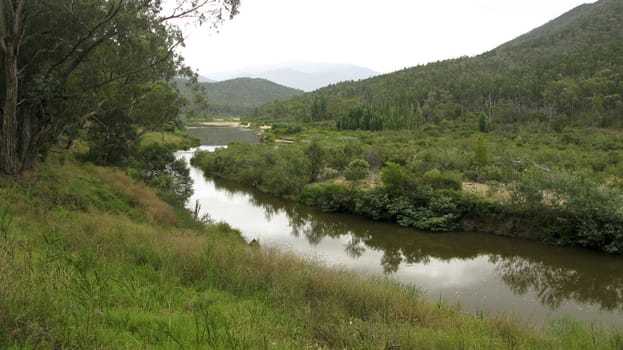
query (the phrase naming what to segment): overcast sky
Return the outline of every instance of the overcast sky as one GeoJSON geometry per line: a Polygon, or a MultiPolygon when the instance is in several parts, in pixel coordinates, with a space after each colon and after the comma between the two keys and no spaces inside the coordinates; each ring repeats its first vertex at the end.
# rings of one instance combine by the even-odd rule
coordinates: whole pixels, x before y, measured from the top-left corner
{"type": "Polygon", "coordinates": [[[384,73],[438,60],[482,53],[537,27],[581,4],[595,2],[594,0],[241,0],[240,14],[230,21],[225,22],[218,33],[204,29],[187,30],[187,47],[182,51],[187,63],[203,75],[219,71],[240,69],[251,65],[298,61],[348,63],[363,66],[384,73]]]}

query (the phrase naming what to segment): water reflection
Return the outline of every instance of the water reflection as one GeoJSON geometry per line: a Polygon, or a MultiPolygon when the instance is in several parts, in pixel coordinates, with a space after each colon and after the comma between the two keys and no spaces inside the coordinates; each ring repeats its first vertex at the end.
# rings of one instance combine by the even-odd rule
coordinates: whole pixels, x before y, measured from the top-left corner
{"type": "Polygon", "coordinates": [[[564,265],[560,265],[555,262],[539,261],[523,257],[509,257],[491,256],[491,261],[496,264],[496,270],[499,274],[501,279],[517,294],[524,294],[531,290],[536,292],[542,304],[546,305],[552,309],[556,309],[566,300],[573,300],[577,302],[599,304],[602,310],[623,310],[623,280],[620,269],[614,269],[603,266],[588,265],[570,261],[564,265]]]}
{"type": "MultiPolygon", "coordinates": [[[[352,260],[360,259],[366,252],[380,252],[378,263],[386,274],[394,274],[407,265],[428,266],[432,260],[436,263],[459,264],[471,261],[490,265],[496,279],[502,282],[515,296],[535,295],[542,304],[551,310],[559,308],[564,303],[570,301],[581,304],[596,304],[601,310],[623,312],[623,260],[618,257],[613,257],[578,249],[550,247],[531,242],[488,235],[459,233],[425,233],[388,224],[369,221],[350,216],[323,213],[288,201],[276,199],[227,181],[215,179],[214,184],[215,188],[232,196],[246,196],[250,204],[263,209],[265,218],[269,221],[278,216],[286,216],[291,235],[304,238],[311,246],[318,246],[327,238],[342,239],[345,254],[352,260]]],[[[488,269],[480,267],[476,274],[488,269]]],[[[471,279],[475,276],[464,276],[471,279]]]]}
{"type": "Polygon", "coordinates": [[[345,250],[346,252],[351,258],[356,259],[362,256],[366,251],[366,247],[362,240],[351,235],[351,236],[350,240],[346,246],[345,250]]]}

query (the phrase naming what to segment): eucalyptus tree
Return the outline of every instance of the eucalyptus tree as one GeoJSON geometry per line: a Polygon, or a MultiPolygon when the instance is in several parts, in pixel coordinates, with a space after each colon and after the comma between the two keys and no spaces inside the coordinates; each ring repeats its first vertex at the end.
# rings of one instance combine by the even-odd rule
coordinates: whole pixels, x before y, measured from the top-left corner
{"type": "Polygon", "coordinates": [[[181,102],[167,82],[176,75],[192,75],[177,50],[185,42],[180,26],[189,21],[217,26],[225,19],[237,14],[240,0],[165,0],[0,0],[0,119],[2,127],[0,135],[0,172],[15,174],[32,167],[39,156],[43,157],[52,145],[62,140],[70,141],[85,130],[98,141],[92,144],[97,147],[104,143],[132,143],[143,132],[160,128],[175,118],[181,102]],[[159,103],[159,108],[149,107],[153,102],[159,103]]]}

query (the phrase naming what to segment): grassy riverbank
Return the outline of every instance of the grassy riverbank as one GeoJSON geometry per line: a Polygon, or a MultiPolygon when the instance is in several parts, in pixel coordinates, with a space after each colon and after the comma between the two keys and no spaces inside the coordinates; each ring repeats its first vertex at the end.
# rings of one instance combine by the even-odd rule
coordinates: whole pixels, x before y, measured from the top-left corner
{"type": "Polygon", "coordinates": [[[385,280],[368,280],[267,248],[248,246],[236,231],[224,224],[198,225],[187,214],[159,199],[151,189],[130,179],[120,171],[79,163],[70,158],[47,162],[35,173],[16,179],[0,177],[0,348],[85,348],[278,349],[378,349],[396,346],[403,348],[437,348],[618,349],[623,346],[623,337],[566,321],[556,322],[541,329],[533,329],[504,317],[462,314],[450,306],[425,301],[416,291],[385,280]]]}

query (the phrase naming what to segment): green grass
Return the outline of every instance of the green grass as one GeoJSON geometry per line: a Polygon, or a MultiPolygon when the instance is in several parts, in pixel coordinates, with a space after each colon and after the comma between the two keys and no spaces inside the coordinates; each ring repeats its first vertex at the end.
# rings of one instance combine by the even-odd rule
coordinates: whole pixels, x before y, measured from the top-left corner
{"type": "Polygon", "coordinates": [[[619,349],[623,347],[623,336],[585,327],[571,321],[559,321],[543,329],[534,329],[510,319],[466,315],[449,306],[424,300],[416,289],[383,279],[368,280],[351,273],[330,268],[270,248],[249,246],[226,224],[198,226],[156,197],[149,189],[110,169],[78,164],[70,160],[63,166],[48,164],[32,175],[17,180],[0,177],[0,349],[60,349],[75,348],[126,349],[383,349],[398,345],[401,349],[594,349],[619,349]]]}

